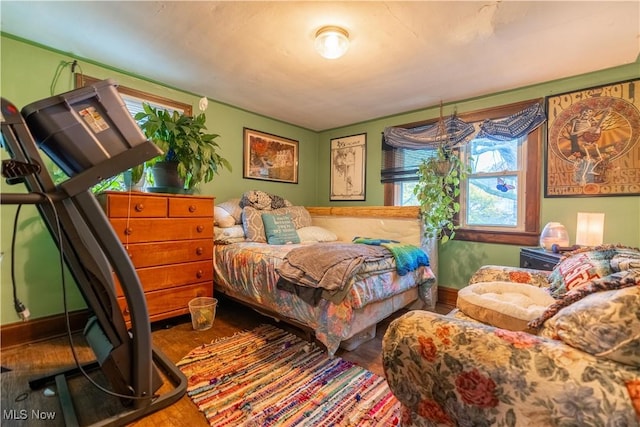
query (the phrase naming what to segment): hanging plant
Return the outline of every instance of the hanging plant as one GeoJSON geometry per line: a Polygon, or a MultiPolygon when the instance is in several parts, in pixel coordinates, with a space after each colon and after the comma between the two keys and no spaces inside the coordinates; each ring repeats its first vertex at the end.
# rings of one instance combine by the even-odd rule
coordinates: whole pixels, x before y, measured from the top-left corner
{"type": "Polygon", "coordinates": [[[455,221],[457,215],[460,211],[459,195],[461,182],[470,174],[470,168],[465,165],[454,150],[440,146],[436,151],[436,155],[422,161],[418,169],[418,182],[414,189],[414,193],[417,198],[424,227],[424,235],[428,238],[434,238],[444,243],[455,237],[455,230],[460,227],[455,221]]]}

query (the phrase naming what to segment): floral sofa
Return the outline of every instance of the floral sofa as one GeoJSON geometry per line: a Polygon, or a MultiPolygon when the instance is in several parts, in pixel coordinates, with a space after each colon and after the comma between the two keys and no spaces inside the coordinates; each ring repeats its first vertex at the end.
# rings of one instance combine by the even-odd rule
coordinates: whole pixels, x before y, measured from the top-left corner
{"type": "Polygon", "coordinates": [[[479,321],[458,310],[445,316],[425,311],[412,311],[393,321],[383,339],[383,366],[390,388],[403,405],[402,426],[640,426],[640,250],[615,246],[605,246],[592,249],[583,249],[567,254],[552,272],[495,266],[484,266],[470,279],[470,285],[495,281],[508,281],[540,288],[553,297],[552,303],[526,325],[527,331],[496,327],[479,321]]]}

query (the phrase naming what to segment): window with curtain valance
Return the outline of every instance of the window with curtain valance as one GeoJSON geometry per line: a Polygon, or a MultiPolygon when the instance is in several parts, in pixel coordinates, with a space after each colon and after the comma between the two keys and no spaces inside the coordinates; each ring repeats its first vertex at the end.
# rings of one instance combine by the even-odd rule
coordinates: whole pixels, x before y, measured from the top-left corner
{"type": "Polygon", "coordinates": [[[462,210],[459,219],[460,228],[457,232],[457,239],[522,244],[535,244],[539,230],[540,166],[540,126],[546,119],[541,100],[531,100],[480,111],[447,117],[420,123],[386,128],[383,133],[381,179],[385,186],[385,205],[411,205],[417,203],[413,195],[413,188],[417,182],[418,167],[422,160],[435,154],[437,148],[442,146],[455,150],[473,170],[461,189],[462,210]]]}

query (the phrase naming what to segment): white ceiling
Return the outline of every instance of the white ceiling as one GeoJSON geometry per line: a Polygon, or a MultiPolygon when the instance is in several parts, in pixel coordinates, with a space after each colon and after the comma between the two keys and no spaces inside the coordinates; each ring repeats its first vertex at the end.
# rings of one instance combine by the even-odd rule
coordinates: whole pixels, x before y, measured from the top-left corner
{"type": "Polygon", "coordinates": [[[1,31],[209,98],[313,130],[324,130],[377,118],[525,86],[635,62],[640,54],[640,1],[415,1],[411,2],[313,1],[292,2],[276,1],[172,1],[0,1],[1,31]],[[324,25],[340,25],[350,33],[351,47],[342,59],[325,60],[312,49],[315,32],[324,25]]]}

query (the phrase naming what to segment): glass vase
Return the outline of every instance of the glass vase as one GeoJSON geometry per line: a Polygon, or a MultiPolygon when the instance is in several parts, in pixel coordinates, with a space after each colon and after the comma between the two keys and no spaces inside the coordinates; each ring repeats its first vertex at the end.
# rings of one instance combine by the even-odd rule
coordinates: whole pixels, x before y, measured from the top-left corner
{"type": "Polygon", "coordinates": [[[552,251],[552,245],[556,244],[561,247],[569,247],[569,237],[565,226],[558,222],[549,222],[544,227],[540,236],[540,246],[547,251],[552,251]]]}

